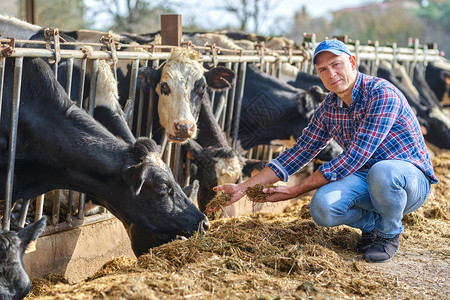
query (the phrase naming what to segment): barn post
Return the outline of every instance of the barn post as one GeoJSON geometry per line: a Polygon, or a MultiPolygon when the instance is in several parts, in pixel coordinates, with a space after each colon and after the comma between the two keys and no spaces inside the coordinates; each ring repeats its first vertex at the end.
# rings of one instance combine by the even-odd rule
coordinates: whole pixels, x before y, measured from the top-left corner
{"type": "Polygon", "coordinates": [[[28,23],[35,24],[35,1],[33,0],[26,0],[25,6],[26,5],[25,9],[26,13],[26,20],[28,23]]]}
{"type": "Polygon", "coordinates": [[[161,17],[161,31],[162,45],[180,46],[181,44],[182,30],[181,15],[177,14],[162,14],[161,17]]]}
{"type": "MultiPolygon", "coordinates": [[[[181,15],[177,14],[161,14],[161,33],[162,45],[177,46],[181,45],[182,32],[182,28],[181,15]]],[[[171,147],[171,143],[169,143],[167,149],[167,162],[173,171],[173,173],[178,183],[182,184],[182,183],[188,179],[182,179],[183,175],[181,174],[180,167],[181,144],[174,144],[175,147],[171,147]],[[173,152],[173,155],[172,155],[168,152],[173,152]]],[[[169,51],[168,49],[164,49],[161,51],[169,51]]]]}
{"type": "Polygon", "coordinates": [[[16,150],[17,131],[19,118],[20,98],[21,87],[22,79],[23,57],[17,57],[15,60],[15,64],[13,88],[12,107],[11,112],[10,131],[8,155],[7,172],[5,192],[5,214],[3,218],[3,230],[9,230],[10,228],[11,208],[13,196],[13,190],[14,174],[16,150]]]}

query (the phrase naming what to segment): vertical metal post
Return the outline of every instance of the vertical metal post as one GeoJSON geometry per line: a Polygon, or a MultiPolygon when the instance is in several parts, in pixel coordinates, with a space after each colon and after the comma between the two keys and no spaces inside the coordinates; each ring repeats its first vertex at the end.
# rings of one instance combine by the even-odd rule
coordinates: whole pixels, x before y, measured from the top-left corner
{"type": "MultiPolygon", "coordinates": [[[[230,138],[232,133],[232,123],[234,115],[234,111],[235,97],[236,93],[237,83],[239,81],[239,77],[236,81],[236,84],[233,85],[231,89],[230,98],[230,102],[228,106],[228,110],[226,124],[226,134],[227,138],[230,138]]],[[[238,74],[239,67],[239,63],[235,63],[233,69],[236,74],[238,74]]]]}
{"type": "Polygon", "coordinates": [[[240,118],[243,95],[245,83],[246,72],[247,62],[242,62],[241,65],[239,75],[239,88],[235,116],[234,114],[235,125],[233,129],[233,137],[232,148],[236,150],[238,137],[239,129],[240,118]]]}
{"type": "Polygon", "coordinates": [[[20,228],[24,228],[28,211],[29,206],[30,202],[31,199],[22,199],[22,206],[20,214],[19,222],[18,227],[20,228]]]}
{"type": "Polygon", "coordinates": [[[98,69],[99,61],[100,60],[96,59],[92,61],[92,72],[90,85],[89,96],[89,107],[88,112],[92,117],[94,114],[95,102],[95,98],[97,85],[98,69]]]}
{"type": "Polygon", "coordinates": [[[3,218],[3,230],[9,230],[10,228],[11,209],[13,194],[14,169],[15,165],[16,145],[17,135],[17,130],[19,117],[20,97],[22,76],[23,62],[23,57],[17,57],[15,60],[14,81],[13,86],[13,95],[11,110],[11,120],[8,153],[7,174],[5,192],[5,214],[3,218]]]}
{"type": "Polygon", "coordinates": [[[6,58],[0,56],[0,115],[1,117],[2,106],[3,92],[4,80],[5,62],[6,58]]]}
{"type": "Polygon", "coordinates": [[[72,85],[72,81],[73,69],[74,58],[73,57],[66,59],[66,70],[65,83],[65,87],[66,91],[69,96],[70,97],[72,85]]]}
{"type": "Polygon", "coordinates": [[[80,75],[79,94],[78,103],[77,103],[79,107],[83,108],[84,95],[84,91],[86,72],[87,59],[82,59],[80,67],[80,75]]]}
{"type": "MultiPolygon", "coordinates": [[[[151,88],[149,92],[149,101],[147,113],[148,119],[147,121],[146,134],[149,138],[152,138],[153,134],[153,119],[155,108],[156,98],[157,96],[154,88],[151,88]]],[[[156,69],[159,65],[159,60],[156,60],[152,62],[152,66],[156,69]]]]}
{"type": "MultiPolygon", "coordinates": [[[[130,82],[129,97],[130,102],[131,100],[132,106],[133,108],[135,104],[136,92],[136,86],[138,73],[139,65],[139,60],[134,60],[132,66],[130,82]]],[[[130,112],[131,117],[130,117],[128,126],[132,129],[133,118],[134,120],[134,113],[132,109],[130,112]]]]}
{"type": "Polygon", "coordinates": [[[34,222],[36,222],[42,218],[43,209],[44,203],[44,194],[41,195],[37,197],[36,196],[35,213],[34,222]]]}

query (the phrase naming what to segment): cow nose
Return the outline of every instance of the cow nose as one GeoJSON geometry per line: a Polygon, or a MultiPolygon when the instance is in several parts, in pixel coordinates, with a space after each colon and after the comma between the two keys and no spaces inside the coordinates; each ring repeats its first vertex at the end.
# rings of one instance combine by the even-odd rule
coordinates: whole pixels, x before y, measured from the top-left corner
{"type": "Polygon", "coordinates": [[[200,234],[205,234],[207,230],[209,230],[210,225],[209,221],[207,217],[206,217],[200,222],[198,230],[200,234]]]}
{"type": "Polygon", "coordinates": [[[174,125],[175,132],[176,136],[181,137],[190,137],[194,131],[194,124],[190,122],[175,122],[174,125]]]}

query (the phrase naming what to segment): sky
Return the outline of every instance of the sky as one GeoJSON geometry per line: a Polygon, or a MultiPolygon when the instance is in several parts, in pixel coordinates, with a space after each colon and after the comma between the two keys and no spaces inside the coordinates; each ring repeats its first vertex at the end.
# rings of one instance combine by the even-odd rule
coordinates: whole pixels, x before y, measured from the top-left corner
{"type": "MultiPolygon", "coordinates": [[[[260,28],[260,33],[269,34],[275,21],[280,19],[291,20],[296,12],[301,10],[304,5],[308,13],[313,17],[326,16],[332,11],[337,10],[342,8],[358,6],[372,2],[381,2],[381,0],[303,0],[273,0],[273,11],[264,23],[260,28]]],[[[218,8],[222,2],[215,0],[168,0],[168,2],[178,4],[173,6],[177,13],[182,15],[182,23],[185,24],[193,21],[205,28],[209,28],[213,30],[232,23],[236,20],[230,15],[228,15],[218,8]]],[[[92,5],[93,0],[85,0],[86,5],[92,5]]],[[[105,25],[105,19],[101,22],[105,25]]]]}

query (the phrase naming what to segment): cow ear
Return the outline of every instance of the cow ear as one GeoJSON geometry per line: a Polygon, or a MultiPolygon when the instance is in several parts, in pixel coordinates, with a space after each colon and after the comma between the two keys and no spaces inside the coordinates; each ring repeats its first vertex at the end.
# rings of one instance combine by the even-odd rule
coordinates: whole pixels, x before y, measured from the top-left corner
{"type": "Polygon", "coordinates": [[[160,80],[161,78],[161,73],[162,69],[156,69],[148,67],[143,67],[139,68],[138,73],[137,86],[142,89],[147,90],[153,87],[155,87],[160,80]]]}
{"type": "Polygon", "coordinates": [[[35,248],[34,244],[37,239],[42,233],[46,226],[47,218],[48,217],[44,216],[37,222],[29,225],[22,229],[18,232],[18,235],[21,240],[21,247],[22,253],[27,253],[31,252],[35,250],[35,248]]]}
{"type": "Polygon", "coordinates": [[[126,183],[130,186],[132,194],[135,196],[139,195],[146,178],[149,170],[149,164],[144,162],[130,167],[124,172],[123,177],[126,183]]]}
{"type": "Polygon", "coordinates": [[[214,68],[204,73],[209,88],[216,90],[224,90],[230,88],[234,82],[236,76],[234,71],[228,68],[221,66],[219,66],[214,68]]]}
{"type": "Polygon", "coordinates": [[[195,161],[196,160],[200,160],[203,152],[203,147],[195,141],[191,139],[189,139],[187,145],[188,150],[187,157],[188,158],[195,161]]]}

